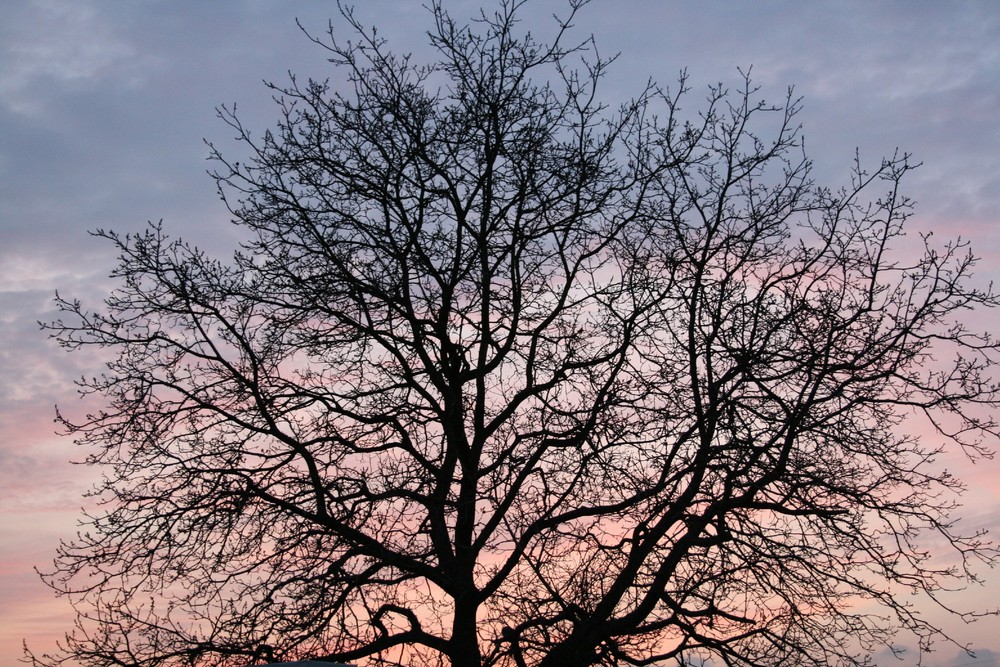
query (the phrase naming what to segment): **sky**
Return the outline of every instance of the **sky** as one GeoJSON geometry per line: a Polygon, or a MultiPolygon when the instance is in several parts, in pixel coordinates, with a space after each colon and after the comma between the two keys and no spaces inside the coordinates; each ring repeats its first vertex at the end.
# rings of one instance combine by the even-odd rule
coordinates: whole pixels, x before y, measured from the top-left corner
{"type": "MultiPolygon", "coordinates": [[[[0,3],[0,667],[17,665],[22,639],[43,651],[70,626],[72,615],[64,601],[55,599],[33,571],[50,563],[60,537],[72,537],[95,471],[69,462],[84,457],[68,438],[55,435],[54,405],[81,412],[73,378],[100,371],[101,359],[89,354],[67,355],[40,331],[36,322],[54,319],[54,291],[96,306],[112,284],[107,277],[115,258],[108,244],[87,234],[98,227],[128,233],[162,218],[167,231],[225,257],[238,237],[208,175],[206,138],[224,151],[238,152],[230,130],[215,115],[219,104],[236,104],[244,123],[262,133],[277,121],[277,109],[262,81],[286,82],[289,70],[302,78],[336,76],[320,48],[308,41],[295,25],[320,34],[332,19],[335,34],[349,36],[333,2],[219,1],[12,0],[0,3]]],[[[845,183],[857,148],[870,165],[900,148],[924,164],[904,185],[917,204],[910,230],[967,239],[982,260],[976,280],[1000,282],[1000,4],[994,0],[855,2],[594,0],[575,22],[581,39],[592,32],[603,55],[621,54],[604,84],[603,97],[617,103],[638,92],[649,77],[668,85],[686,68],[694,106],[712,82],[738,84],[739,69],[750,67],[765,96],[779,101],[790,84],[805,99],[801,120],[817,180],[835,187],[845,183]]],[[[968,482],[962,527],[989,529],[1000,539],[1000,458],[973,466],[958,454],[942,462],[968,482]]],[[[357,16],[403,51],[421,55],[430,16],[415,0],[358,1],[357,16]]],[[[945,645],[925,663],[933,666],[1000,667],[1000,618],[966,628],[942,619],[959,640],[979,649],[975,660],[945,645]]],[[[982,587],[954,595],[951,602],[977,608],[1000,604],[1000,570],[984,571],[982,587]]],[[[541,40],[552,26],[551,14],[566,12],[562,0],[532,0],[525,9],[525,22],[541,40]]],[[[985,330],[1000,330],[1000,311],[970,314],[970,324],[985,330]]],[[[471,17],[481,1],[445,0],[456,18],[471,17]]]]}

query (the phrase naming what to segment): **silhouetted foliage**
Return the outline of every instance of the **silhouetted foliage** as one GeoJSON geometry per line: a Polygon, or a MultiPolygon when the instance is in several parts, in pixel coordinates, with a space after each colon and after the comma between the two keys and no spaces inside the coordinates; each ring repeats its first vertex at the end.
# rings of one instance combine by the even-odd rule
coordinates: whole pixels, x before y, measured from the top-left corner
{"type": "Polygon", "coordinates": [[[996,434],[995,341],[962,325],[971,308],[997,306],[997,296],[969,284],[974,260],[963,243],[900,242],[911,205],[898,186],[912,164],[899,154],[866,171],[859,159],[846,189],[830,190],[812,182],[791,92],[778,105],[764,103],[748,77],[737,91],[712,86],[700,112],[685,116],[686,82],[668,91],[653,84],[615,111],[600,102],[595,90],[608,65],[587,42],[565,46],[576,0],[548,46],[518,27],[514,0],[465,28],[433,4],[435,63],[424,66],[396,54],[345,11],[357,41],[318,38],[344,82],[292,81],[275,89],[281,116],[277,129],[255,139],[230,109],[221,112],[250,157],[235,163],[214,151],[220,192],[249,240],[230,263],[219,262],[153,226],[137,236],[98,231],[119,248],[118,287],[98,313],[61,300],[66,318],[50,326],[65,347],[114,350],[106,375],[82,381],[83,389],[107,398],[104,410],[67,425],[107,476],[96,492],[107,504],[76,540],[63,546],[47,581],[74,601],[81,620],[61,651],[37,664],[130,665],[240,665],[255,660],[311,656],[372,665],[620,665],[706,658],[725,665],[858,664],[902,627],[929,641],[940,634],[901,593],[930,595],[973,578],[969,564],[996,558],[992,544],[954,532],[951,511],[960,484],[933,463],[945,445],[977,458],[996,434]]]}

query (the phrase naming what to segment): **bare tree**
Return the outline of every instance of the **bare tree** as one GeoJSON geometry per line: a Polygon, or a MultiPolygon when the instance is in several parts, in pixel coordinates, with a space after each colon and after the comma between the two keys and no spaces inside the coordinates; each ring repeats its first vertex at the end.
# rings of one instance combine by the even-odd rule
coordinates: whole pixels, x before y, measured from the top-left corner
{"type": "Polygon", "coordinates": [[[76,540],[63,546],[47,581],[76,604],[80,623],[57,654],[33,658],[39,665],[224,665],[307,656],[377,665],[617,665],[707,659],[725,665],[860,665],[902,627],[929,641],[943,635],[899,594],[914,591],[935,600],[940,590],[974,580],[971,564],[996,562],[992,544],[954,531],[952,512],[961,484],[933,464],[946,446],[980,458],[997,434],[996,341],[962,324],[970,309],[997,306],[997,296],[970,284],[974,259],[962,241],[907,254],[901,240],[911,206],[898,185],[913,165],[900,154],[867,171],[858,160],[847,188],[830,190],[812,182],[791,92],[778,106],[764,103],[747,77],[741,89],[711,88],[701,113],[684,117],[685,81],[672,91],[652,85],[615,111],[600,102],[595,90],[608,65],[588,41],[565,45],[577,0],[547,46],[520,32],[512,0],[468,27],[432,4],[434,64],[418,65],[393,53],[346,10],[356,41],[316,38],[347,83],[297,82],[275,88],[281,114],[277,129],[256,140],[230,109],[220,112],[250,157],[242,163],[215,154],[220,192],[250,240],[225,264],[163,234],[158,224],[138,236],[99,231],[120,250],[119,286],[99,313],[62,300],[66,318],[49,326],[65,347],[114,350],[106,375],[82,381],[83,390],[106,397],[104,410],[66,425],[107,475],[96,494],[106,503],[76,540]],[[944,567],[925,546],[941,537],[954,558],[944,567]],[[921,420],[934,429],[906,428],[903,419],[921,420]]]}

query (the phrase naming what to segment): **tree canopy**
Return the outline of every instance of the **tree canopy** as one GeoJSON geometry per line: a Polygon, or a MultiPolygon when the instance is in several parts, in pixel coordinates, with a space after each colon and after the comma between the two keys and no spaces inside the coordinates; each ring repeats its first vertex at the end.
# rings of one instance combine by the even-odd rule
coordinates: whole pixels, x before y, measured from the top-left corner
{"type": "Polygon", "coordinates": [[[140,235],[100,231],[119,251],[118,288],[97,312],[63,299],[64,318],[47,326],[70,349],[102,347],[114,354],[105,374],[80,383],[106,401],[96,414],[62,420],[105,474],[87,530],[61,548],[47,582],[74,601],[80,620],[58,653],[33,657],[39,665],[230,665],[307,657],[375,665],[501,666],[628,665],[707,659],[723,665],[856,665],[903,628],[930,642],[943,634],[900,594],[928,596],[975,579],[973,565],[997,560],[993,544],[955,530],[953,512],[961,484],[934,463],[945,449],[984,457],[997,436],[996,340],[965,325],[971,309],[996,307],[997,295],[971,280],[975,259],[964,242],[902,241],[912,205],[899,186],[914,164],[902,153],[867,168],[859,158],[844,189],[814,183],[791,90],[778,104],[766,103],[747,75],[737,89],[714,85],[696,113],[681,108],[693,97],[684,78],[668,89],[652,83],[620,107],[603,103],[597,89],[609,66],[587,40],[572,42],[573,0],[547,42],[537,41],[517,20],[520,1],[507,0],[466,26],[432,3],[432,64],[401,56],[344,10],[353,41],[316,36],[340,79],[274,85],[280,117],[275,129],[256,138],[227,107],[219,113],[240,139],[241,162],[213,150],[220,193],[248,240],[229,261],[219,261],[152,225],[140,235]],[[954,564],[942,566],[930,542],[944,542],[954,564]]]}

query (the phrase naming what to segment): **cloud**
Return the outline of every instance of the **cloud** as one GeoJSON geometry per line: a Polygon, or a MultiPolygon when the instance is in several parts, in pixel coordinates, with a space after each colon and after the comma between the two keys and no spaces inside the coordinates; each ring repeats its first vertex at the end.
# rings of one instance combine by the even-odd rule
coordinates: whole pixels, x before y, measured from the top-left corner
{"type": "Polygon", "coordinates": [[[934,657],[928,660],[926,664],[930,667],[1000,667],[1000,653],[987,649],[973,649],[974,655],[971,656],[967,653],[963,651],[956,651],[950,658],[934,657]]]}
{"type": "Polygon", "coordinates": [[[43,112],[45,99],[54,89],[84,89],[112,82],[132,87],[141,84],[151,64],[150,59],[124,37],[109,16],[100,12],[94,3],[76,0],[34,0],[33,2],[13,3],[4,11],[2,37],[3,47],[0,68],[0,103],[15,113],[26,115],[43,112]]]}

